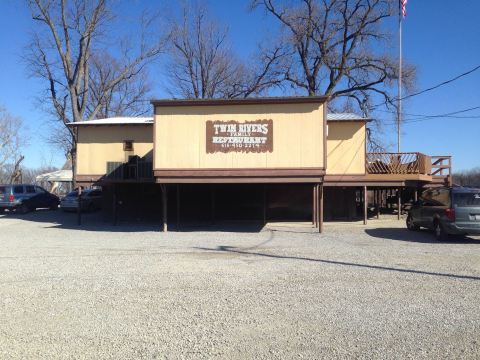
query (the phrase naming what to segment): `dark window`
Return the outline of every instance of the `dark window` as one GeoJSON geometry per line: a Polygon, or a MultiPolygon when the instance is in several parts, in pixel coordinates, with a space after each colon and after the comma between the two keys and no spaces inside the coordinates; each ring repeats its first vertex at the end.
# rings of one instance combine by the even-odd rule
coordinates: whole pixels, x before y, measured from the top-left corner
{"type": "Polygon", "coordinates": [[[38,186],[35,187],[37,193],[47,193],[45,192],[47,191],[42,188],[38,186]]]}
{"type": "Polygon", "coordinates": [[[454,207],[455,206],[480,206],[480,192],[478,193],[454,193],[453,198],[454,207]]]}
{"type": "Polygon", "coordinates": [[[26,193],[35,193],[35,189],[34,186],[29,185],[31,186],[26,186],[26,193]]]}
{"type": "Polygon", "coordinates": [[[22,194],[24,193],[24,189],[23,186],[14,186],[14,193],[17,194],[22,194]]]}
{"type": "Polygon", "coordinates": [[[7,189],[5,186],[0,186],[0,193],[6,193],[7,189]]]}
{"type": "Polygon", "coordinates": [[[124,151],[133,151],[133,140],[125,140],[124,143],[124,151]]]}

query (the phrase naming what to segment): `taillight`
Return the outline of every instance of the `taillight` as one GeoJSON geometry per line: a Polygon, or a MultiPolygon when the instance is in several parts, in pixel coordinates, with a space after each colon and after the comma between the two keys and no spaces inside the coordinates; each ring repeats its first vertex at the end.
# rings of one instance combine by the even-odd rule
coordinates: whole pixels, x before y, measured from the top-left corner
{"type": "Polygon", "coordinates": [[[15,200],[14,195],[9,195],[9,202],[14,202],[15,200]]]}
{"type": "Polygon", "coordinates": [[[455,210],[451,208],[449,208],[445,210],[447,219],[454,221],[455,219],[455,210]]]}

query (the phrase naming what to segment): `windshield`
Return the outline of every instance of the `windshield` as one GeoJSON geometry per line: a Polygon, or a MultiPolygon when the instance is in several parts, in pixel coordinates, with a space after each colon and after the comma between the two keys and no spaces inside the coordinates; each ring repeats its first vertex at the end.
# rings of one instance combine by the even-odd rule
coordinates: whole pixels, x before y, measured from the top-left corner
{"type": "Polygon", "coordinates": [[[460,206],[458,207],[467,206],[479,206],[480,208],[480,190],[479,192],[459,193],[454,193],[453,202],[455,207],[456,206],[460,206]]]}

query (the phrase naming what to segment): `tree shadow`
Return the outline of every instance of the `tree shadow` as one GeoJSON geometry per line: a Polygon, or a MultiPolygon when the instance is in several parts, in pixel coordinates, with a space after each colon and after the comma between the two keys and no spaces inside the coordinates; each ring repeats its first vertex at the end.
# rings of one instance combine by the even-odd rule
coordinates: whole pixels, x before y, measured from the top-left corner
{"type": "Polygon", "coordinates": [[[454,235],[449,236],[447,240],[442,241],[436,240],[432,232],[427,230],[411,231],[405,228],[373,228],[371,229],[365,229],[365,233],[372,237],[390,240],[399,241],[419,243],[446,244],[476,244],[480,245],[480,241],[466,236],[457,235],[453,236],[454,235]]]}

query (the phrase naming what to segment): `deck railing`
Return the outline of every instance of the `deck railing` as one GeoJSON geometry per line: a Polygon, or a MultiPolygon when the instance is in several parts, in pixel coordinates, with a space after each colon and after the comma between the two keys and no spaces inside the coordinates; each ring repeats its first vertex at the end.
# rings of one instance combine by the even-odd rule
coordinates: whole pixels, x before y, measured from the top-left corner
{"type": "Polygon", "coordinates": [[[388,153],[367,153],[366,162],[366,169],[368,174],[422,174],[429,175],[431,172],[431,160],[429,156],[416,152],[394,153],[388,153]]]}
{"type": "Polygon", "coordinates": [[[451,156],[432,156],[432,169],[431,173],[433,181],[437,183],[442,183],[446,184],[450,186],[452,185],[451,156]]]}

